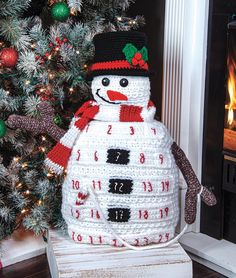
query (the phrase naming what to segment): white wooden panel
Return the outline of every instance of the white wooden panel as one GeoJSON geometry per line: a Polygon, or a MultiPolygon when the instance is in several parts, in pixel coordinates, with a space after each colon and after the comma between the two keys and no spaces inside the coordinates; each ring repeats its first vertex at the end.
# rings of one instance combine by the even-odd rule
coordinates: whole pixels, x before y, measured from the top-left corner
{"type": "Polygon", "coordinates": [[[38,256],[45,253],[46,245],[41,236],[36,237],[32,232],[23,230],[18,230],[13,233],[11,237],[1,242],[1,247],[0,266],[5,267],[19,262],[25,260],[38,256]]]}
{"type": "Polygon", "coordinates": [[[122,278],[139,277],[143,277],[188,278],[192,277],[192,264],[191,260],[180,245],[177,243],[171,247],[141,251],[135,251],[124,248],[116,248],[103,245],[95,245],[77,244],[59,231],[49,231],[49,239],[47,253],[51,273],[53,278],[94,277],[118,277],[122,278]]]}
{"type": "Polygon", "coordinates": [[[181,244],[183,245],[185,249],[191,253],[191,257],[195,260],[204,265],[230,278],[236,278],[236,258],[235,260],[236,252],[236,244],[230,242],[225,240],[218,240],[201,233],[186,233],[180,240],[181,244]]]}
{"type": "Polygon", "coordinates": [[[165,19],[164,42],[163,69],[163,85],[162,118],[163,123],[166,125],[171,135],[177,143],[179,143],[180,135],[180,121],[182,85],[183,61],[183,40],[184,28],[183,24],[184,18],[184,6],[185,0],[166,0],[165,9],[165,19]]]}
{"type": "MultiPolygon", "coordinates": [[[[207,43],[209,0],[166,0],[165,11],[165,24],[164,45],[163,68],[163,92],[162,115],[162,120],[169,130],[173,138],[185,152],[191,163],[199,179],[201,180],[202,162],[203,116],[204,104],[205,77],[206,67],[207,43]]],[[[190,227],[192,231],[199,232],[200,226],[200,207],[198,207],[198,212],[195,224],[190,227]]],[[[183,224],[184,215],[181,213],[181,228],[183,228],[183,224]]],[[[183,202],[180,207],[184,207],[183,202]]]]}

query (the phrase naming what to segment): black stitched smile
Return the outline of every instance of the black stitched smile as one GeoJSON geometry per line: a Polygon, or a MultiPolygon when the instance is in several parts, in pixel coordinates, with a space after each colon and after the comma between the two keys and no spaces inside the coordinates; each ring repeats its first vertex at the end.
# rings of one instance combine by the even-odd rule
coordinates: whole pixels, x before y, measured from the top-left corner
{"type": "Polygon", "coordinates": [[[119,102],[120,103],[115,102],[111,102],[107,100],[101,96],[100,96],[98,92],[99,92],[100,89],[97,89],[96,95],[104,101],[111,104],[122,104],[119,102]]]}

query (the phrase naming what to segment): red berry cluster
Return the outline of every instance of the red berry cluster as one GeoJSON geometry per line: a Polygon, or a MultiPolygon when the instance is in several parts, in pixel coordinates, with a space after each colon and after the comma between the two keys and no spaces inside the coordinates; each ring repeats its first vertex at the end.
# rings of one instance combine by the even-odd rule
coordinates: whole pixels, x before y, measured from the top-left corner
{"type": "Polygon", "coordinates": [[[145,62],[142,58],[142,54],[139,52],[137,52],[132,59],[132,65],[134,66],[138,66],[142,67],[145,63],[145,62]]]}
{"type": "MultiPolygon", "coordinates": [[[[48,59],[49,56],[51,55],[51,56],[56,53],[60,50],[60,46],[68,42],[68,39],[66,37],[62,39],[61,40],[58,36],[57,38],[56,36],[55,43],[49,43],[49,45],[48,45],[50,50],[46,52],[44,56],[42,56],[42,57],[38,55],[36,56],[36,60],[40,60],[40,64],[44,64],[48,59]]],[[[70,45],[68,45],[68,48],[72,46],[70,45]]]]}
{"type": "Polygon", "coordinates": [[[54,101],[56,100],[54,96],[52,94],[50,90],[46,89],[44,90],[40,90],[36,91],[36,94],[39,95],[40,99],[40,100],[45,101],[54,101]]]}

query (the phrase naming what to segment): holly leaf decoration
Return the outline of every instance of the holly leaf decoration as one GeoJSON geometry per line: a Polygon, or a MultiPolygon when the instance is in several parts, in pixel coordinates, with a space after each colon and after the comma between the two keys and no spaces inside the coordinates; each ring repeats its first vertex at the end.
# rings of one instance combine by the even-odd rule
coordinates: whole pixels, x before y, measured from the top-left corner
{"type": "Polygon", "coordinates": [[[144,46],[140,51],[140,52],[142,55],[143,60],[146,62],[148,61],[148,51],[146,47],[144,46]]]}
{"type": "Polygon", "coordinates": [[[123,49],[122,51],[125,55],[127,61],[130,63],[132,62],[132,58],[133,58],[136,52],[138,52],[138,50],[133,44],[129,43],[127,43],[123,49]]]}

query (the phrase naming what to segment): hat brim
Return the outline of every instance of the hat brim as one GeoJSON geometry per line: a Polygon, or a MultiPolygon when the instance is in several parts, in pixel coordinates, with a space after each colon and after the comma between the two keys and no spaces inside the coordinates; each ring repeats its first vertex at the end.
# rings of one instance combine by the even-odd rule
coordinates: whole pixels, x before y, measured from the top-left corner
{"type": "Polygon", "coordinates": [[[130,76],[137,76],[150,77],[153,75],[150,71],[146,70],[136,69],[132,70],[122,69],[109,70],[111,69],[107,70],[98,70],[90,72],[87,75],[87,80],[91,80],[90,81],[95,77],[97,76],[108,75],[113,75],[130,76]]]}

